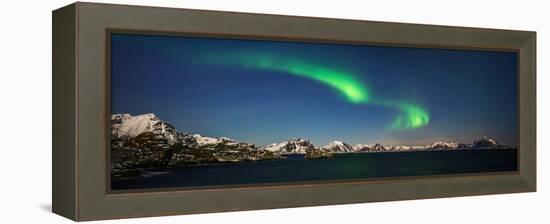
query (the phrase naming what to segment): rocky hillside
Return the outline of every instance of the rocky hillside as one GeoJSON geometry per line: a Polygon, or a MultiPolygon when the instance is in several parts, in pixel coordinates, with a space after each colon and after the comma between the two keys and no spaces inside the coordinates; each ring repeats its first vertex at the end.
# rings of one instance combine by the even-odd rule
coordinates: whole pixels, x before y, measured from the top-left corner
{"type": "Polygon", "coordinates": [[[153,114],[147,114],[135,116],[128,114],[114,114],[111,118],[112,129],[111,132],[111,160],[112,174],[116,176],[133,175],[141,169],[146,168],[175,166],[196,165],[212,163],[266,160],[283,158],[278,153],[274,153],[270,151],[259,149],[254,144],[243,143],[224,137],[215,138],[211,137],[204,137],[198,134],[178,133],[172,124],[161,120],[153,114]]]}

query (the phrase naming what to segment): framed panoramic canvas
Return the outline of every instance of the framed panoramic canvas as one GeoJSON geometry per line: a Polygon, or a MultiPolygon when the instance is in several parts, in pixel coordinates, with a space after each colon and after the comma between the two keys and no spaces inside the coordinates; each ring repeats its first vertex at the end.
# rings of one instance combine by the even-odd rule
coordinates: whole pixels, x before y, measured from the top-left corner
{"type": "Polygon", "coordinates": [[[83,3],[76,3],[53,12],[53,211],[74,220],[87,220],[351,203],[536,191],[535,104],[535,33],[531,32],[267,15],[83,3]]]}

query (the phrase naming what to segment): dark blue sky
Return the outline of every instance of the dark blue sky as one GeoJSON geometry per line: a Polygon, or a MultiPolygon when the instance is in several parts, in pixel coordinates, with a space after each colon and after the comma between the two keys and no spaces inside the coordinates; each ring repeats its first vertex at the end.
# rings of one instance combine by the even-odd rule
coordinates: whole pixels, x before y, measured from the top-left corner
{"type": "Polygon", "coordinates": [[[439,140],[469,142],[484,135],[496,138],[501,143],[512,146],[517,146],[517,58],[516,53],[345,45],[245,40],[193,38],[114,34],[112,38],[112,113],[130,113],[134,115],[153,112],[163,120],[173,123],[178,130],[208,136],[226,136],[237,140],[261,145],[298,137],[308,138],[316,145],[322,146],[332,140],[341,140],[351,144],[363,143],[406,144],[424,144],[439,140]],[[307,78],[289,74],[281,70],[265,70],[228,63],[201,63],[203,55],[216,55],[231,61],[240,55],[239,51],[250,54],[286,56],[351,72],[378,98],[391,99],[422,106],[429,114],[430,119],[427,125],[419,128],[394,130],[386,128],[400,112],[391,108],[365,104],[356,104],[346,101],[339,92],[323,83],[307,78]]]}

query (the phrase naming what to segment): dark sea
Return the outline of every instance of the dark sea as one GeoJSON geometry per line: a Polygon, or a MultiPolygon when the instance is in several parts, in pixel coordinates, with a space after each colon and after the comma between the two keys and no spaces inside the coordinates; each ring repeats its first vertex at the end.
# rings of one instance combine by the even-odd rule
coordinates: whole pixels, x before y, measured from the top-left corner
{"type": "Polygon", "coordinates": [[[364,153],[336,154],[333,158],[317,159],[304,159],[303,155],[291,155],[286,159],[278,160],[194,166],[165,169],[157,169],[145,171],[141,176],[118,178],[111,179],[111,190],[139,189],[225,185],[262,184],[285,182],[295,182],[328,180],[415,176],[507,171],[517,171],[517,149],[486,149],[481,150],[428,151],[412,152],[364,153]]]}

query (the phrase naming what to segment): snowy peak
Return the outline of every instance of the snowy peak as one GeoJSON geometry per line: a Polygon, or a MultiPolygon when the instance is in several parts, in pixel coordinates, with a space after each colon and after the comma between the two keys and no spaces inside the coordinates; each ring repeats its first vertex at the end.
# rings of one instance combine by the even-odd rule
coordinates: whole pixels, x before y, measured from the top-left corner
{"type": "Polygon", "coordinates": [[[113,140],[124,140],[138,138],[145,135],[156,141],[162,141],[164,144],[171,145],[178,143],[189,146],[196,147],[206,146],[204,147],[216,146],[221,144],[235,147],[239,146],[246,147],[254,147],[254,145],[246,143],[241,143],[229,138],[223,137],[210,137],[202,136],[199,134],[190,134],[177,132],[172,124],[165,122],[160,119],[153,113],[149,113],[145,114],[134,116],[130,114],[113,114],[111,117],[111,136],[113,140]]]}
{"type": "Polygon", "coordinates": [[[346,153],[353,152],[355,151],[353,147],[350,145],[341,141],[332,141],[332,142],[322,147],[321,148],[321,149],[336,153],[346,153]]]}
{"type": "Polygon", "coordinates": [[[284,142],[278,143],[274,143],[264,146],[263,149],[272,152],[277,152],[283,154],[305,154],[307,150],[316,148],[314,146],[309,140],[300,138],[295,138],[284,142]]]}
{"type": "Polygon", "coordinates": [[[166,140],[170,145],[178,141],[178,134],[175,129],[174,126],[169,123],[163,121],[158,118],[154,113],[150,113],[134,116],[130,114],[113,114],[111,117],[111,136],[116,139],[125,138],[133,138],[138,136],[144,133],[150,133],[166,140]]]}
{"type": "Polygon", "coordinates": [[[209,145],[215,145],[225,143],[225,144],[236,143],[236,141],[232,139],[224,137],[215,138],[211,137],[202,136],[198,134],[195,134],[191,136],[200,146],[209,145]]]}
{"type": "Polygon", "coordinates": [[[358,144],[354,146],[354,151],[359,152],[380,152],[389,151],[390,149],[391,148],[386,149],[386,147],[385,147],[380,144],[377,143],[373,145],[365,144],[358,144]]]}
{"type": "Polygon", "coordinates": [[[383,146],[377,143],[375,145],[371,147],[371,150],[377,152],[386,151],[386,148],[383,146]]]}
{"type": "Polygon", "coordinates": [[[174,128],[170,123],[164,122],[158,118],[155,114],[151,113],[146,114],[134,116],[130,114],[113,114],[111,117],[111,130],[112,136],[119,138],[129,137],[132,138],[146,132],[151,132],[155,134],[163,135],[168,138],[172,141],[176,141],[177,134],[174,128]]]}
{"type": "Polygon", "coordinates": [[[473,142],[473,147],[478,148],[497,148],[501,147],[495,140],[486,136],[483,136],[482,138],[473,142]]]}
{"type": "Polygon", "coordinates": [[[414,147],[415,146],[405,145],[388,145],[390,146],[386,146],[385,148],[392,151],[408,151],[413,149],[414,147]]]}
{"type": "Polygon", "coordinates": [[[459,145],[458,143],[450,142],[444,142],[438,141],[440,142],[436,142],[427,147],[427,148],[432,149],[457,149],[459,145]]]}
{"type": "Polygon", "coordinates": [[[153,126],[159,122],[159,119],[153,114],[146,114],[135,116],[128,114],[113,114],[111,117],[112,129],[112,133],[116,136],[121,137],[125,136],[130,137],[134,137],[144,132],[150,132],[154,130],[153,126]]]}
{"type": "Polygon", "coordinates": [[[353,147],[354,151],[359,152],[366,152],[370,150],[371,146],[368,144],[357,144],[353,147]]]}

